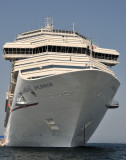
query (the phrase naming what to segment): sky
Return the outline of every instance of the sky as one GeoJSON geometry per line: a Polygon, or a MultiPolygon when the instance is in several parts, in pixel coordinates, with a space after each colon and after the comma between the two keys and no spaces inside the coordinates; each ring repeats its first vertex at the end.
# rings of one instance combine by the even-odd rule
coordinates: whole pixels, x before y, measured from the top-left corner
{"type": "Polygon", "coordinates": [[[10,79],[10,69],[11,65],[9,61],[3,60],[2,55],[3,45],[7,42],[11,42],[15,39],[18,34],[31,30],[38,29],[44,27],[44,18],[48,17],[53,18],[54,24],[54,28],[59,29],[72,30],[73,22],[75,25],[75,30],[85,36],[93,40],[93,43],[101,47],[105,48],[116,49],[120,54],[119,61],[121,62],[116,66],[111,68],[115,73],[121,83],[120,87],[115,98],[119,101],[120,107],[117,109],[112,110],[108,110],[107,113],[91,138],[89,142],[102,143],[126,143],[126,107],[125,103],[126,97],[126,65],[125,67],[126,56],[126,0],[10,0],[1,0],[0,3],[0,61],[0,111],[0,135],[3,135],[4,129],[4,122],[5,112],[4,114],[5,106],[5,95],[8,90],[9,83],[10,79]]]}

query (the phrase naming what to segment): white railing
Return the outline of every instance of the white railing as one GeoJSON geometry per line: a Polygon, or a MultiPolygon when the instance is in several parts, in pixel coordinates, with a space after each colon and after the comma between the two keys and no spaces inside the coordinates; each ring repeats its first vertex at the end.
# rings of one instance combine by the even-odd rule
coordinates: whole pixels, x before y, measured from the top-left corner
{"type": "Polygon", "coordinates": [[[51,53],[53,54],[49,53],[45,53],[44,55],[39,56],[35,56],[35,57],[22,60],[18,61],[15,61],[14,71],[18,71],[19,70],[31,68],[36,67],[41,67],[45,65],[53,65],[51,64],[62,65],[60,64],[64,65],[68,64],[69,66],[74,65],[80,66],[84,66],[84,63],[89,61],[89,58],[85,55],[78,56],[78,53],[77,55],[73,54],[67,54],[51,53]]]}
{"type": "Polygon", "coordinates": [[[64,36],[64,38],[61,34],[60,36],[54,35],[44,35],[45,34],[35,37],[33,37],[29,38],[31,37],[24,39],[19,40],[16,42],[24,42],[22,43],[26,42],[37,43],[37,41],[42,42],[43,41],[44,42],[49,41],[52,42],[50,41],[55,42],[53,41],[58,42],[69,42],[73,43],[71,42],[76,43],[81,43],[83,39],[77,36],[74,36],[74,35],[71,37],[64,36]]]}
{"type": "Polygon", "coordinates": [[[91,57],[89,58],[91,63],[92,63],[92,66],[96,67],[101,70],[111,74],[114,76],[115,76],[114,72],[110,70],[107,66],[101,63],[94,59],[94,58],[91,57]]]}
{"type": "MultiPolygon", "coordinates": [[[[102,71],[106,72],[115,76],[113,72],[105,65],[99,62],[93,58],[88,56],[84,54],[85,55],[73,54],[55,53],[51,52],[53,53],[45,53],[44,55],[36,56],[32,58],[24,59],[16,62],[15,60],[14,71],[25,70],[29,70],[22,74],[26,74],[41,73],[44,71],[47,71],[47,69],[43,69],[44,66],[54,65],[58,65],[67,66],[63,68],[60,68],[61,72],[64,70],[67,71],[69,70],[74,71],[78,69],[80,69],[75,67],[88,67],[96,69],[95,68],[95,67],[102,71]],[[38,67],[37,71],[30,71],[30,69],[32,69],[36,68],[38,67]],[[71,65],[71,68],[68,68],[70,67],[71,65]],[[69,67],[67,68],[68,65],[69,67]]],[[[56,72],[56,68],[54,69],[53,67],[53,71],[55,70],[56,72]]],[[[83,69],[85,68],[81,68],[83,69]]]]}

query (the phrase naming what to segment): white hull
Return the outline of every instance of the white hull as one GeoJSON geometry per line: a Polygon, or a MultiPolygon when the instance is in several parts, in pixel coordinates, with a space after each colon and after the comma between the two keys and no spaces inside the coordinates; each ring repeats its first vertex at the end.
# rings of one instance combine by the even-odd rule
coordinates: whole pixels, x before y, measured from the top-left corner
{"type": "Polygon", "coordinates": [[[106,106],[113,98],[119,86],[119,81],[115,77],[108,73],[93,69],[89,69],[81,71],[73,72],[35,80],[24,80],[19,73],[14,95],[13,102],[9,119],[5,134],[7,146],[19,146],[42,147],[66,147],[83,146],[89,139],[94,132],[97,127],[105,114],[107,110],[106,106]],[[20,97],[19,93],[23,91],[23,95],[28,103],[31,104],[26,107],[20,107],[16,106],[16,100],[20,97]],[[34,91],[35,95],[30,91],[34,91]]]}

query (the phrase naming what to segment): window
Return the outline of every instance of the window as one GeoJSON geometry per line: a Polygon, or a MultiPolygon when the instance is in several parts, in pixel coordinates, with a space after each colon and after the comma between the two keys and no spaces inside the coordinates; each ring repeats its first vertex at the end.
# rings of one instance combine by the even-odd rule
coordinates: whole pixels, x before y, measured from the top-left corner
{"type": "Polygon", "coordinates": [[[54,52],[69,53],[76,53],[81,54],[81,53],[85,54],[86,52],[86,48],[76,47],[60,46],[53,46],[49,45],[47,46],[37,47],[33,49],[31,48],[6,48],[3,50],[7,53],[4,54],[36,54],[44,52],[54,52]]]}

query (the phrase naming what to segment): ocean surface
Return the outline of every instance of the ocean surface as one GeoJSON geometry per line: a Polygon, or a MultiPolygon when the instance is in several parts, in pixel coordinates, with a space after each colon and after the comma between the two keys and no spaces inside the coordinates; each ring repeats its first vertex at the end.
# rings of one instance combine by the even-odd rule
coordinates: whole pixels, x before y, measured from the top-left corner
{"type": "Polygon", "coordinates": [[[126,144],[87,144],[87,146],[86,147],[68,148],[24,148],[6,147],[0,147],[0,160],[126,160],[126,144]]]}

